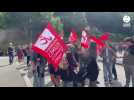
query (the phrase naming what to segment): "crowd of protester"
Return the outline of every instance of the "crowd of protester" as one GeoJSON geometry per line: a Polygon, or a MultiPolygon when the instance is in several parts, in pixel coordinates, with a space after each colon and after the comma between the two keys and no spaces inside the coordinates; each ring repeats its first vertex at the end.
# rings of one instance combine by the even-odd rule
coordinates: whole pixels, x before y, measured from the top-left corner
{"type": "Polygon", "coordinates": [[[121,42],[123,43],[118,43],[117,45],[113,45],[107,41],[104,43],[108,44],[104,47],[99,55],[96,54],[96,43],[92,42],[89,49],[86,49],[81,46],[80,41],[79,41],[75,43],[67,42],[66,44],[69,48],[66,53],[65,53],[61,62],[59,65],[58,69],[54,69],[53,65],[47,61],[44,57],[37,53],[32,50],[32,44],[20,45],[18,45],[16,49],[14,48],[13,43],[9,43],[9,46],[7,51],[9,58],[9,65],[13,64],[14,60],[14,56],[16,55],[19,63],[24,62],[27,66],[32,68],[33,78],[33,86],[36,87],[45,87],[45,68],[48,67],[48,71],[50,75],[51,81],[55,87],[97,87],[100,82],[98,81],[99,71],[100,70],[97,61],[98,56],[102,57],[104,80],[105,86],[109,87],[113,84],[113,80],[118,80],[118,74],[116,70],[116,59],[119,58],[123,58],[123,63],[125,74],[126,84],[124,86],[129,87],[131,79],[132,81],[132,86],[134,86],[134,60],[133,62],[134,56],[134,38],[132,37],[128,37],[130,38],[126,38],[121,42]],[[118,57],[116,53],[119,52],[120,54],[123,50],[124,52],[124,56],[122,56],[118,57]],[[16,52],[16,54],[13,53],[16,52]]]}

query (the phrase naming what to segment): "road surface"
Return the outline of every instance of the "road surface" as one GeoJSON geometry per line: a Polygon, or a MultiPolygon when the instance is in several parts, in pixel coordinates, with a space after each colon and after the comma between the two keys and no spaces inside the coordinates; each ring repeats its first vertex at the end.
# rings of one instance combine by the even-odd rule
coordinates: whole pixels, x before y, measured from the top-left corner
{"type": "MultiPolygon", "coordinates": [[[[19,64],[16,60],[15,63],[12,65],[7,65],[8,63],[8,57],[0,57],[0,87],[33,87],[33,77],[28,77],[28,69],[25,64],[19,64]]],[[[119,87],[118,83],[120,83],[123,87],[125,84],[125,75],[123,66],[119,65],[116,65],[116,68],[118,77],[118,81],[115,81],[115,84],[111,87],[119,87]]],[[[101,62],[98,62],[98,63],[100,70],[98,80],[101,83],[97,85],[99,86],[97,87],[105,87],[104,83],[103,72],[103,67],[101,62]]],[[[45,75],[45,86],[48,87],[53,87],[53,85],[50,79],[50,76],[48,72],[46,72],[45,75]]]]}
{"type": "Polygon", "coordinates": [[[0,87],[26,87],[26,86],[25,82],[20,73],[17,69],[16,71],[16,64],[10,65],[8,65],[8,58],[6,57],[0,57],[0,87]]]}

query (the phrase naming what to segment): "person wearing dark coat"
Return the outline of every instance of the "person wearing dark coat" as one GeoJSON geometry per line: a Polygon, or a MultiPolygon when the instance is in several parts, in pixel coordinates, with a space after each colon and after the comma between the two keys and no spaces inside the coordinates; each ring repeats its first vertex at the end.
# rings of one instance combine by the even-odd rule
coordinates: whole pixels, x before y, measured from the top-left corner
{"type": "Polygon", "coordinates": [[[90,81],[89,86],[92,87],[97,87],[97,81],[99,73],[99,68],[97,64],[96,57],[97,59],[96,48],[96,43],[91,43],[89,51],[89,58],[87,70],[88,74],[87,72],[87,79],[88,77],[90,81]]]}

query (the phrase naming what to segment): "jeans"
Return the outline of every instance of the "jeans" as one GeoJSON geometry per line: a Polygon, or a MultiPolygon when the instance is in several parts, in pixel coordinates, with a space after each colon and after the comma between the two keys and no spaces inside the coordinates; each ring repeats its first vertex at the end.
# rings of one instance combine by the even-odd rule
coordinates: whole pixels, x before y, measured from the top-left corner
{"type": "Polygon", "coordinates": [[[13,55],[9,55],[9,63],[12,64],[13,62],[14,56],[13,55]]]}
{"type": "Polygon", "coordinates": [[[38,76],[37,72],[34,72],[33,75],[33,86],[36,87],[38,86],[38,76]]]}
{"type": "Polygon", "coordinates": [[[73,87],[73,82],[71,81],[63,81],[63,87],[73,87]]]}
{"type": "Polygon", "coordinates": [[[124,66],[125,73],[126,81],[126,87],[129,87],[130,81],[132,78],[132,85],[134,88],[134,66],[133,65],[131,66],[124,66]]]}
{"type": "Polygon", "coordinates": [[[103,63],[103,67],[104,77],[104,81],[107,82],[111,82],[113,79],[112,72],[113,66],[111,62],[109,63],[103,63]]]}
{"type": "Polygon", "coordinates": [[[113,62],[113,67],[112,72],[114,76],[114,79],[117,80],[117,74],[115,66],[115,62],[113,62]]]}
{"type": "Polygon", "coordinates": [[[38,77],[38,87],[44,87],[44,77],[38,77]]]}
{"type": "Polygon", "coordinates": [[[26,65],[27,58],[28,57],[24,56],[24,62],[26,65]]]}
{"type": "Polygon", "coordinates": [[[34,77],[33,82],[33,86],[36,87],[44,87],[44,77],[39,77],[37,72],[34,72],[33,77],[34,77]]]}

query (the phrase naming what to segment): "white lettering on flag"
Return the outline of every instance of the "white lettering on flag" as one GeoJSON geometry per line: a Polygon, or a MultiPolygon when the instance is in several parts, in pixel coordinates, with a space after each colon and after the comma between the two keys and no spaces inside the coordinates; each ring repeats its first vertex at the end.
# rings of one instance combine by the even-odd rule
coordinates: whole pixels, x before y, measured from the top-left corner
{"type": "Polygon", "coordinates": [[[51,43],[55,38],[55,36],[47,29],[46,28],[40,36],[35,45],[37,47],[44,51],[51,43]]]}

